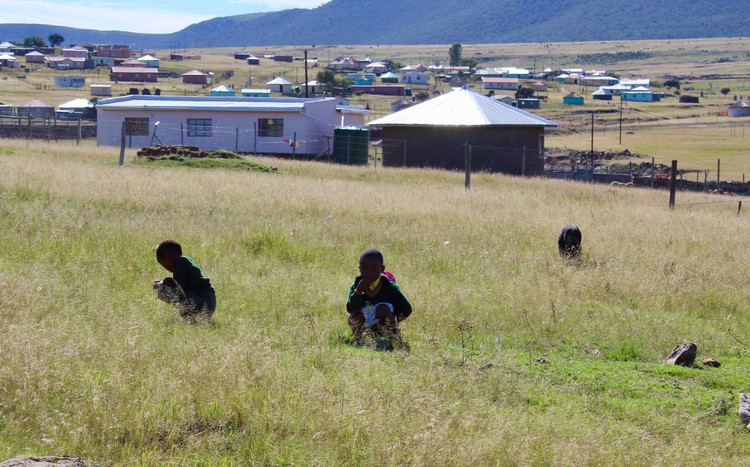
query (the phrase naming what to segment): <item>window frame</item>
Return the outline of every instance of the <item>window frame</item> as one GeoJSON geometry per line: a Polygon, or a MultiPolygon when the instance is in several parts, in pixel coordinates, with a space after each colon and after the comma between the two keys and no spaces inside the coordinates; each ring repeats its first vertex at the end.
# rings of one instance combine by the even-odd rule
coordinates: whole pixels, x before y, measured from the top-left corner
{"type": "Polygon", "coordinates": [[[187,118],[187,137],[211,137],[213,132],[213,125],[212,118],[187,118]]]}
{"type": "Polygon", "coordinates": [[[284,118],[259,118],[257,124],[258,122],[258,137],[283,137],[284,131],[284,118]]]}

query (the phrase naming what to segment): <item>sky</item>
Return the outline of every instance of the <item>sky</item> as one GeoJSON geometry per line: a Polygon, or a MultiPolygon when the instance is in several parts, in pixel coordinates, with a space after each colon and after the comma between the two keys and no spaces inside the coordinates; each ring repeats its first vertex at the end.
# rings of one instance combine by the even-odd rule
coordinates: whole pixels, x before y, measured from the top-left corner
{"type": "Polygon", "coordinates": [[[178,31],[191,24],[213,18],[251,13],[274,11],[292,8],[315,8],[328,0],[156,0],[152,1],[138,0],[106,0],[102,1],[80,0],[0,0],[0,23],[32,23],[47,24],[85,29],[112,30],[145,33],[169,33],[178,31]]]}

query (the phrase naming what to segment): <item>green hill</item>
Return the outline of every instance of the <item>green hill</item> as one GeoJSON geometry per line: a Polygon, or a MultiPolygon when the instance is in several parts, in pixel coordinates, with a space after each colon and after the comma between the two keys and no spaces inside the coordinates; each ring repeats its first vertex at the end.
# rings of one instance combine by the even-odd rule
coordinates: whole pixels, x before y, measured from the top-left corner
{"type": "Polygon", "coordinates": [[[333,0],[314,9],[293,9],[270,13],[217,18],[192,25],[178,32],[163,35],[79,30],[41,25],[0,25],[0,38],[6,40],[60,32],[71,42],[125,42],[146,48],[239,46],[248,45],[346,44],[431,44],[456,42],[477,43],[661,39],[743,36],[747,31],[742,22],[735,19],[743,4],[736,0],[718,3],[707,0],[677,0],[667,5],[656,4],[643,0],[634,0],[625,5],[614,6],[601,0],[559,1],[554,4],[541,0],[479,0],[469,3],[452,0],[437,2],[422,0],[366,2],[362,0],[333,0]]]}

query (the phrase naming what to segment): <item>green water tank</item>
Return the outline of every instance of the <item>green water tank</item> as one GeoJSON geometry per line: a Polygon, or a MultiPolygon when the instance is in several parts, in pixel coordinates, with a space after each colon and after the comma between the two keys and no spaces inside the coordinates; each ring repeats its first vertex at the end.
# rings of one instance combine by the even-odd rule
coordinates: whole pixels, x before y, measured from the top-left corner
{"type": "Polygon", "coordinates": [[[369,154],[369,130],[356,127],[338,127],[334,129],[334,141],[333,156],[336,163],[352,165],[367,165],[369,154]]]}

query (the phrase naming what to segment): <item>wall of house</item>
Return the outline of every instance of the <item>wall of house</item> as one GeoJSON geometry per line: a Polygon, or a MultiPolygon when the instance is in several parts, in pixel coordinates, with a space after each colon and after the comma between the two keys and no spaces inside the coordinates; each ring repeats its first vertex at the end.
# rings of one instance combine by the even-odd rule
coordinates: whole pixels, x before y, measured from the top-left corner
{"type": "MultiPolygon", "coordinates": [[[[108,109],[102,106],[98,107],[98,144],[104,146],[119,146],[122,124],[125,118],[149,118],[149,135],[126,137],[128,143],[137,148],[150,145],[155,122],[160,122],[158,127],[154,144],[167,144],[172,145],[183,144],[196,146],[208,150],[226,149],[239,152],[256,153],[291,154],[293,150],[289,143],[283,140],[293,140],[295,135],[300,144],[296,149],[296,154],[317,155],[329,147],[329,138],[333,138],[333,129],[340,124],[340,115],[335,108],[335,101],[331,100],[317,104],[312,102],[306,105],[304,114],[295,112],[247,112],[207,110],[185,111],[179,110],[126,110],[108,109]],[[280,137],[256,137],[258,119],[284,119],[284,134],[280,137]],[[212,118],[212,136],[188,137],[187,132],[187,118],[212,118]]],[[[363,116],[358,116],[359,120],[363,123],[363,116]]]]}
{"type": "Polygon", "coordinates": [[[466,143],[471,144],[472,170],[479,171],[499,172],[519,175],[523,172],[527,175],[540,174],[543,170],[544,127],[473,127],[465,128],[427,127],[403,127],[394,126],[383,128],[383,166],[429,167],[453,170],[465,170],[466,143]]]}

